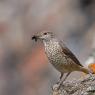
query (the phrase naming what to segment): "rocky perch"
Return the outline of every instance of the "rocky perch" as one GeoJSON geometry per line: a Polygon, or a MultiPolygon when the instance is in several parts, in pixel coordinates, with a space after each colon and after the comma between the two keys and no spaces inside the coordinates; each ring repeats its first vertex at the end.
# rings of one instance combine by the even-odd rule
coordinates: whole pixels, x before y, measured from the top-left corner
{"type": "Polygon", "coordinates": [[[95,75],[93,74],[92,76],[88,75],[84,76],[85,77],[78,80],[69,81],[65,81],[59,89],[59,85],[57,84],[54,85],[52,91],[51,95],[95,95],[95,75]]]}

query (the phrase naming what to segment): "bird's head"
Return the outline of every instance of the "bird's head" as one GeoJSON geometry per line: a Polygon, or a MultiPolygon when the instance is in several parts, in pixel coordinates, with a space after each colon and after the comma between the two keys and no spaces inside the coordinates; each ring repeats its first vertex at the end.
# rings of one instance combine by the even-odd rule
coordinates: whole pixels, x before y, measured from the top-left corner
{"type": "Polygon", "coordinates": [[[54,36],[55,35],[51,32],[43,31],[44,32],[40,32],[36,34],[32,37],[32,40],[36,40],[34,41],[41,40],[46,41],[51,40],[54,36]]]}

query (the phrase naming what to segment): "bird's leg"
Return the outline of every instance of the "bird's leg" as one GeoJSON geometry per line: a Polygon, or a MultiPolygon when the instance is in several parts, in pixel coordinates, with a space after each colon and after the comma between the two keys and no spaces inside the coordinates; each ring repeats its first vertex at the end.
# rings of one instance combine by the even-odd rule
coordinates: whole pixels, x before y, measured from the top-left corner
{"type": "Polygon", "coordinates": [[[62,83],[65,81],[70,74],[70,73],[71,72],[67,73],[65,77],[62,81],[62,83]]]}
{"type": "MultiPolygon", "coordinates": [[[[72,72],[70,72],[66,74],[65,78],[61,81],[60,81],[58,89],[60,89],[60,87],[61,87],[63,83],[67,78],[70,74],[72,72]]],[[[62,74],[61,76],[63,77],[62,74]]],[[[62,78],[61,77],[61,79],[62,79],[62,78]]]]}
{"type": "Polygon", "coordinates": [[[63,78],[64,73],[61,73],[60,80],[63,78]]]}
{"type": "Polygon", "coordinates": [[[62,80],[64,73],[61,73],[60,78],[57,83],[58,84],[60,84],[62,80]]]}

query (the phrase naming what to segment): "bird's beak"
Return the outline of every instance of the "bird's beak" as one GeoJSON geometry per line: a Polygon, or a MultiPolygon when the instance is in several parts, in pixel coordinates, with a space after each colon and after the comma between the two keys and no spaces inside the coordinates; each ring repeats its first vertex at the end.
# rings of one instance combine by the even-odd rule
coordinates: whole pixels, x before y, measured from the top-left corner
{"type": "Polygon", "coordinates": [[[33,40],[37,41],[39,37],[34,35],[32,38],[32,40],[33,40]]]}

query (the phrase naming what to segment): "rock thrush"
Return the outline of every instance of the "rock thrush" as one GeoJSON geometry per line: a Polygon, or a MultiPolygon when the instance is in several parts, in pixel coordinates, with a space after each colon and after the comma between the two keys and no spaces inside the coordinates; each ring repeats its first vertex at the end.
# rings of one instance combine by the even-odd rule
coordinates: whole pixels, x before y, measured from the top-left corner
{"type": "Polygon", "coordinates": [[[76,71],[80,71],[88,74],[89,72],[89,70],[83,67],[75,56],[63,43],[58,40],[52,32],[39,32],[39,33],[33,36],[32,39],[32,40],[34,39],[35,41],[40,40],[43,42],[45,50],[45,52],[51,64],[61,73],[60,80],[61,80],[64,74],[65,73],[66,73],[66,77],[63,79],[65,80],[71,72],[76,71]]]}

